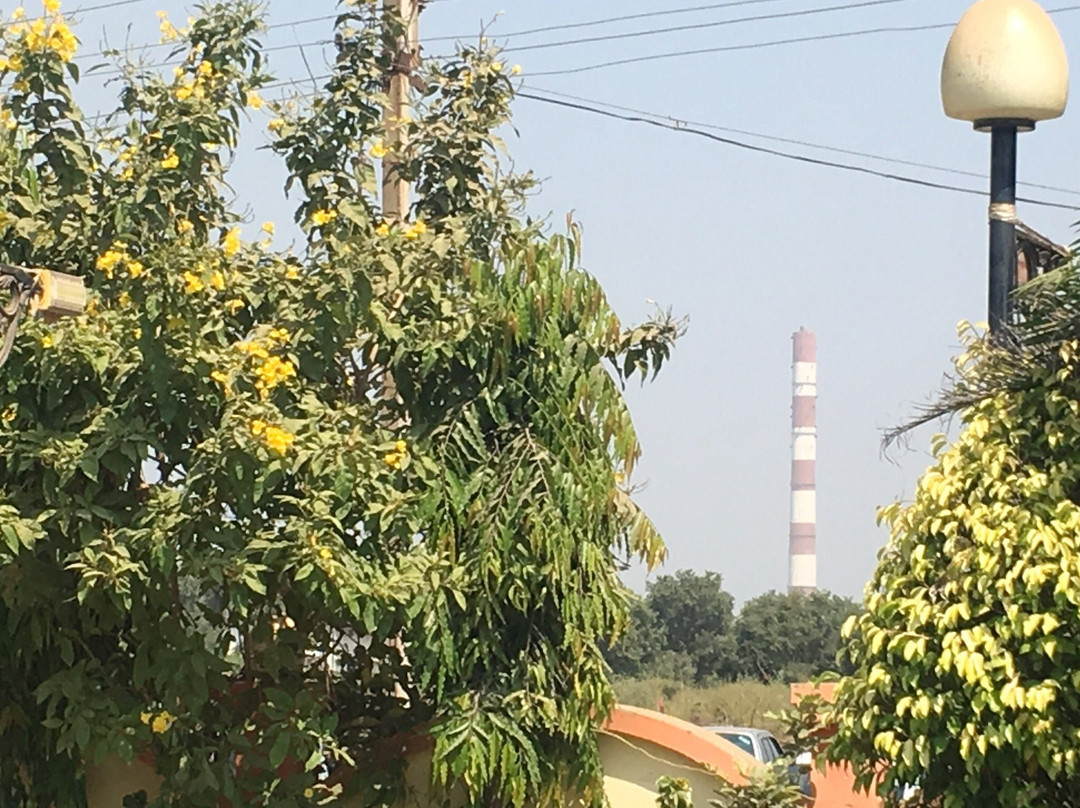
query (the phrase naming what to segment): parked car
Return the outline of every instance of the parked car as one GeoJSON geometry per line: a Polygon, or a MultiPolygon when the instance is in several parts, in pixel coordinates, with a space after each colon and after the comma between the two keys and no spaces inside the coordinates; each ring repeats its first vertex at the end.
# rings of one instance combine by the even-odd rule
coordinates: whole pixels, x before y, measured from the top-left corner
{"type": "Polygon", "coordinates": [[[706,730],[713,732],[741,749],[767,766],[786,761],[790,780],[799,786],[804,794],[810,794],[810,774],[811,762],[809,754],[803,754],[793,759],[785,753],[781,745],[772,733],[767,730],[756,728],[725,726],[707,726],[706,730]]]}

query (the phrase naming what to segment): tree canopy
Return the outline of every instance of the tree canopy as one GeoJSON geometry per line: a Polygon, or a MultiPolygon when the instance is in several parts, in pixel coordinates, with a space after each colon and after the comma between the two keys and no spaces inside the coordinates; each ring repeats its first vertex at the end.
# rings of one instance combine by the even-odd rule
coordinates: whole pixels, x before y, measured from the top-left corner
{"type": "Polygon", "coordinates": [[[825,592],[780,594],[772,591],[746,602],[736,616],[733,597],[723,589],[721,576],[714,572],[697,573],[684,569],[672,575],[662,575],[648,585],[645,597],[632,604],[630,626],[619,642],[605,651],[605,656],[615,675],[636,678],[654,677],[701,683],[746,677],[766,681],[800,681],[836,668],[841,623],[858,608],[852,600],[825,592]]]}
{"type": "Polygon", "coordinates": [[[659,369],[679,328],[667,317],[625,330],[580,260],[578,230],[554,237],[521,212],[533,178],[507,170],[495,131],[509,122],[514,73],[486,46],[425,63],[415,76],[418,96],[396,164],[418,193],[407,221],[384,221],[376,196],[386,79],[403,22],[375,4],[344,5],[336,26],[333,72],[318,94],[271,105],[259,93],[271,80],[257,39],[263,27],[253,2],[208,3],[184,30],[161,21],[177,67],[167,75],[124,63],[117,110],[91,122],[74,103],[76,37],[53,0],[42,19],[4,23],[0,77],[0,261],[81,274],[92,290],[86,316],[54,325],[27,322],[0,379],[0,803],[13,806],[78,805],[81,762],[149,754],[165,779],[163,798],[188,806],[315,804],[339,797],[344,778],[373,805],[393,799],[394,767],[368,765],[398,733],[430,733],[438,783],[459,786],[472,804],[560,804],[568,792],[601,803],[593,728],[613,702],[599,645],[625,628],[628,601],[616,571],[627,556],[658,562],[664,546],[626,487],[640,450],[619,384],[659,369]],[[256,239],[231,203],[226,174],[246,113],[270,110],[269,144],[285,163],[304,243],[279,250],[270,222],[256,239]]]}
{"type": "Polygon", "coordinates": [[[852,600],[825,592],[803,593],[779,593],[772,591],[747,601],[741,609],[734,626],[734,635],[742,674],[766,680],[801,681],[837,668],[841,640],[839,628],[858,607],[852,600]]]}
{"type": "Polygon", "coordinates": [[[983,338],[967,325],[961,328],[966,350],[958,360],[956,384],[943,399],[942,410],[963,405],[961,435],[951,443],[940,435],[934,442],[934,462],[920,480],[913,502],[888,506],[880,515],[892,532],[869,590],[865,610],[844,627],[854,674],[840,681],[835,706],[825,717],[837,733],[827,752],[833,759],[851,761],[865,786],[882,773],[884,791],[901,784],[919,784],[925,803],[957,808],[969,805],[1034,808],[1077,804],[1080,799],[1080,522],[1080,337],[1075,314],[1080,296],[1080,279],[1073,264],[1039,280],[1020,296],[1018,328],[998,339],[983,338]]]}

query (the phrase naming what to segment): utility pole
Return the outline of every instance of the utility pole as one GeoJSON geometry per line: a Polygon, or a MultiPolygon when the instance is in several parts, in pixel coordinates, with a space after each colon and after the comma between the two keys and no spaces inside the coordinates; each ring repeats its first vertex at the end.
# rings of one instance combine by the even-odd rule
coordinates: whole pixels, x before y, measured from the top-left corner
{"type": "Polygon", "coordinates": [[[384,0],[386,11],[406,22],[403,35],[396,37],[388,91],[389,99],[384,111],[385,146],[389,151],[382,159],[383,183],[383,216],[388,221],[402,221],[408,213],[410,205],[410,184],[398,175],[398,157],[403,151],[407,137],[406,123],[409,107],[410,83],[412,72],[419,58],[419,17],[422,0],[384,0]]]}

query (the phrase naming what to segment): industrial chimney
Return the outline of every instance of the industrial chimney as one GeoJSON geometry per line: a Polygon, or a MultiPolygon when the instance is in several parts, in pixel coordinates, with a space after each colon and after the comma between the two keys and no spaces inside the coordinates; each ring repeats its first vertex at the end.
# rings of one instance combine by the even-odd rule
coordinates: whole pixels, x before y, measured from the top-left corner
{"type": "Polygon", "coordinates": [[[793,337],[792,463],[791,480],[791,518],[789,538],[789,592],[811,593],[817,590],[816,547],[816,492],[815,487],[817,366],[815,335],[802,327],[793,337]]]}

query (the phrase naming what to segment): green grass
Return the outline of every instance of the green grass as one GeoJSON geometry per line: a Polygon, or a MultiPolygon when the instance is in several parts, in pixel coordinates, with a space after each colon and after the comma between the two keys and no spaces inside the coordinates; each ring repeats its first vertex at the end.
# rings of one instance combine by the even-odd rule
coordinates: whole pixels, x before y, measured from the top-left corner
{"type": "Polygon", "coordinates": [[[730,725],[758,727],[770,730],[783,742],[782,725],[767,717],[767,713],[777,713],[789,707],[789,687],[785,684],[764,684],[754,681],[726,683],[710,687],[697,687],[663,679],[630,680],[615,680],[614,686],[618,701],[624,704],[662,711],[670,715],[701,725],[730,725]]]}

